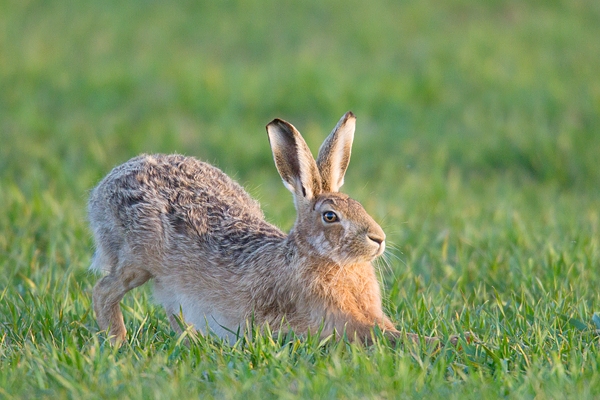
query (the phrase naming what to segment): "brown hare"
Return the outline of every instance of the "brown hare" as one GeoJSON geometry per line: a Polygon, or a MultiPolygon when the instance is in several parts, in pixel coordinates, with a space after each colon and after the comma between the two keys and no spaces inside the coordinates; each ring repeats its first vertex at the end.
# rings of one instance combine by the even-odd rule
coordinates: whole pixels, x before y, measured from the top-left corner
{"type": "Polygon", "coordinates": [[[106,272],[93,289],[93,304],[100,329],[109,330],[115,341],[125,340],[126,332],[119,303],[128,291],[154,278],[155,296],[164,306],[173,328],[179,332],[178,314],[197,330],[235,339],[238,332],[244,332],[249,322],[301,333],[346,334],[349,338],[370,342],[375,326],[393,340],[402,336],[383,312],[379,286],[372,263],[385,249],[385,233],[358,202],[339,192],[349,163],[355,127],[355,116],[349,111],[341,119],[322,145],[316,161],[299,132],[287,122],[276,118],[266,126],[275,164],[286,188],[292,192],[297,213],[295,224],[287,235],[265,220],[259,204],[237,183],[217,168],[194,158],[177,155],[141,155],[112,170],[90,194],[89,216],[97,247],[91,270],[106,272]]]}

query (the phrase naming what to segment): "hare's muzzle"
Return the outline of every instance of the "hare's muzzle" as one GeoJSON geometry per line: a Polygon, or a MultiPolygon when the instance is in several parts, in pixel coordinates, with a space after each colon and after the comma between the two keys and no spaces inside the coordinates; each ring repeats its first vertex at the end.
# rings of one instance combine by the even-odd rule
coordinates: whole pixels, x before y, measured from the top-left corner
{"type": "Polygon", "coordinates": [[[373,233],[369,233],[367,236],[368,240],[374,245],[372,246],[377,246],[377,249],[375,254],[374,257],[377,257],[381,255],[385,250],[385,235],[382,230],[382,232],[373,233]]]}

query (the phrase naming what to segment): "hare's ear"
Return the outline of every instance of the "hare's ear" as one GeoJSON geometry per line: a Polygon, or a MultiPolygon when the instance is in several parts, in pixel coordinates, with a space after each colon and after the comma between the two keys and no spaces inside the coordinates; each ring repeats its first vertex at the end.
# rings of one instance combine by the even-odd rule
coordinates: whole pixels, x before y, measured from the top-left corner
{"type": "Polygon", "coordinates": [[[351,150],[354,135],[356,118],[353,113],[349,111],[341,118],[336,126],[320,147],[317,159],[318,169],[322,177],[322,181],[323,191],[338,192],[344,181],[344,177],[350,160],[351,150]]]}
{"type": "Polygon", "coordinates": [[[315,161],[306,143],[300,134],[293,125],[280,119],[275,119],[266,126],[275,164],[286,188],[292,192],[297,206],[301,203],[309,201],[321,193],[321,178],[315,161]]]}

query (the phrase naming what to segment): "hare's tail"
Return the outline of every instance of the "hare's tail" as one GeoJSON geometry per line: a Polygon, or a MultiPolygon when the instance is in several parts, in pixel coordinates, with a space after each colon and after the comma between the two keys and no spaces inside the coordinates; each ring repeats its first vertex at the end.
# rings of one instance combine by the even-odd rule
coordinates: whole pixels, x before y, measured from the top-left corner
{"type": "Polygon", "coordinates": [[[108,267],[107,263],[102,260],[103,257],[100,255],[98,250],[96,250],[92,258],[92,261],[90,267],[89,265],[89,270],[95,273],[99,274],[104,272],[108,272],[108,267]]]}
{"type": "Polygon", "coordinates": [[[93,256],[89,269],[91,272],[99,274],[106,273],[110,273],[117,264],[116,256],[111,257],[106,253],[100,244],[96,249],[93,256]]]}
{"type": "Polygon", "coordinates": [[[99,265],[97,251],[95,251],[92,257],[92,259],[91,263],[89,267],[89,270],[95,273],[97,273],[101,272],[100,266],[99,265]]]}

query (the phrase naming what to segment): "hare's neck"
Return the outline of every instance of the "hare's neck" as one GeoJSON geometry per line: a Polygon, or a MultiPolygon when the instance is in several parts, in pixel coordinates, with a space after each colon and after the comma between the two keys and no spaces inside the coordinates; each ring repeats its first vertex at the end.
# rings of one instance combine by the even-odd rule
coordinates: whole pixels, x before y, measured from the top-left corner
{"type": "Polygon", "coordinates": [[[264,230],[249,236],[244,244],[245,252],[238,253],[238,257],[242,257],[236,261],[241,265],[252,265],[257,274],[261,274],[266,278],[274,273],[281,274],[290,268],[292,263],[291,259],[294,258],[294,246],[290,241],[288,235],[273,226],[264,226],[264,230]]]}
{"type": "MultiPolygon", "coordinates": [[[[260,309],[277,309],[288,303],[292,304],[290,299],[296,298],[304,285],[298,283],[298,266],[302,263],[298,261],[297,249],[289,237],[282,233],[281,236],[270,236],[260,238],[260,243],[255,246],[251,254],[247,255],[244,260],[239,260],[239,264],[250,266],[247,270],[247,275],[260,285],[261,289],[260,293],[254,293],[256,302],[254,306],[260,309]]],[[[283,315],[292,310],[282,309],[278,312],[283,315]]]]}

